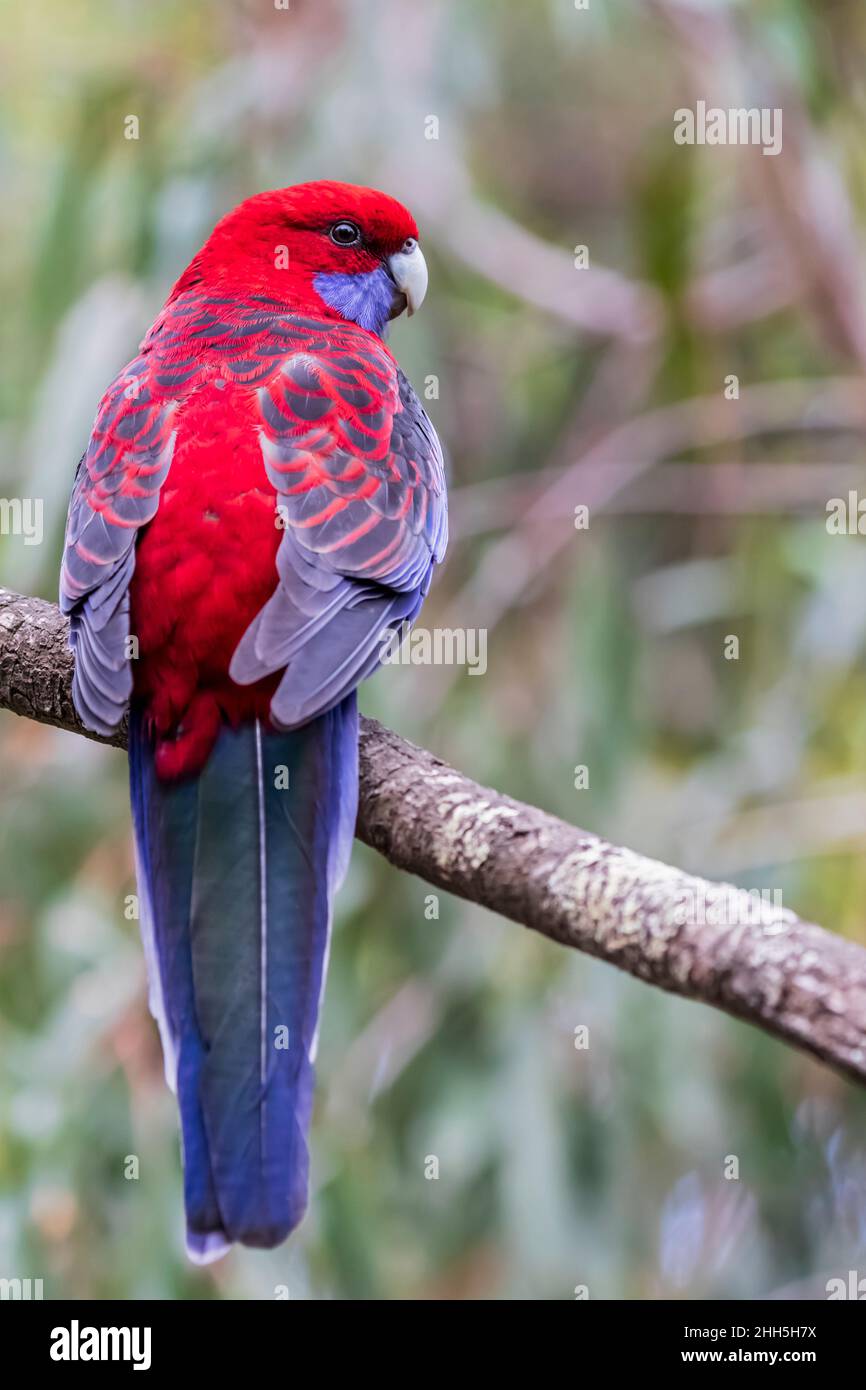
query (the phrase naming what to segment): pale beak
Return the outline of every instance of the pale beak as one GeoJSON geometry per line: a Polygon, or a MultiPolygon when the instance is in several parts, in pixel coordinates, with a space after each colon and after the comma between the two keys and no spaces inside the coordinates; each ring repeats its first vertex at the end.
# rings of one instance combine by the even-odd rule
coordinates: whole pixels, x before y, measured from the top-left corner
{"type": "Polygon", "coordinates": [[[425,259],[417,242],[410,250],[404,249],[388,258],[388,268],[400,294],[396,298],[391,317],[396,317],[406,307],[409,317],[419,308],[426,294],[428,283],[428,272],[425,259]]]}

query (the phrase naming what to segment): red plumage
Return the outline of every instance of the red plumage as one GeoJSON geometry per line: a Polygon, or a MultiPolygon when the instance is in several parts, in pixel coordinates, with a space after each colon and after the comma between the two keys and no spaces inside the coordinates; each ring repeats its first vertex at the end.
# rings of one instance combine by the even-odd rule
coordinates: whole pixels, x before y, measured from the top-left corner
{"type": "MultiPolygon", "coordinates": [[[[420,584],[443,537],[444,496],[438,445],[427,459],[395,419],[409,405],[395,360],[378,337],[344,318],[316,289],[317,276],[370,277],[418,231],[407,209],[382,193],[335,183],[317,183],[255,196],[224,218],[179,280],[133,363],[120,376],[103,399],[73,499],[65,576],[75,603],[117,566],[122,539],[92,546],[83,523],[75,540],[75,503],[122,530],[141,526],[129,588],[129,630],[138,640],[138,658],[133,664],[134,689],[157,736],[156,767],[162,777],[175,778],[201,769],[224,718],[232,724],[267,716],[280,673],[272,669],[252,684],[239,685],[228,672],[242,638],[274,593],[282,523],[295,528],[301,545],[323,568],[363,581],[405,587],[404,571],[420,584]],[[346,217],[363,230],[362,245],[335,245],[325,230],[346,217]],[[278,492],[288,516],[274,512],[278,492]]],[[[421,445],[429,436],[421,420],[421,445]]]]}
{"type": "Polygon", "coordinates": [[[157,735],[157,770],[168,778],[197,770],[206,759],[223,716],[233,725],[256,716],[266,719],[276,681],[274,676],[248,688],[237,685],[227,677],[231,657],[247,627],[271,595],[275,582],[275,556],[281,535],[275,525],[273,493],[264,477],[254,415],[255,398],[250,389],[231,385],[222,390],[199,388],[183,416],[170,473],[156,516],[138,542],[135,574],[130,587],[132,632],[139,637],[140,657],[134,668],[134,691],[146,704],[157,735]]]}
{"type": "Polygon", "coordinates": [[[342,317],[325,305],[313,287],[313,277],[320,272],[363,273],[374,270],[382,257],[398,251],[408,238],[418,238],[418,227],[408,210],[394,198],[372,189],[327,180],[254,195],[223,218],[176,284],[166,308],[184,291],[205,285],[209,291],[236,293],[247,299],[259,293],[280,300],[295,309],[338,320],[342,317]],[[347,248],[325,241],[320,232],[342,218],[351,219],[364,229],[364,244],[347,248]],[[288,251],[288,265],[278,253],[282,246],[288,251]]]}

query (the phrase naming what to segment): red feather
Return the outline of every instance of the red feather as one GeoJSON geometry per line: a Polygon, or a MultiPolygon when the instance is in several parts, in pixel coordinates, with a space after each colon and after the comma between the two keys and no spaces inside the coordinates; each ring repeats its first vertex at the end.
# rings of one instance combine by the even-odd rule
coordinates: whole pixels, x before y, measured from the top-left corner
{"type": "MultiPolygon", "coordinates": [[[[286,523],[309,561],[328,573],[405,590],[420,586],[444,547],[444,483],[438,444],[419,406],[405,429],[398,422],[412,392],[380,338],[347,321],[317,295],[312,281],[321,271],[365,274],[418,232],[408,211],[385,194],[336,183],[318,183],[256,196],[223,219],[178,282],[135,359],[106,393],[72,498],[62,589],[67,608],[73,610],[132,565],[136,528],[140,527],[129,590],[129,630],[138,640],[139,659],[133,663],[134,690],[157,734],[157,770],[163,778],[184,775],[202,767],[224,718],[233,724],[266,716],[281,673],[270,669],[251,685],[238,685],[228,671],[242,638],[276,592],[278,552],[286,523]],[[364,227],[364,246],[335,246],[322,231],[343,217],[364,227]]],[[[92,656],[98,665],[104,654],[96,641],[92,656]]]]}

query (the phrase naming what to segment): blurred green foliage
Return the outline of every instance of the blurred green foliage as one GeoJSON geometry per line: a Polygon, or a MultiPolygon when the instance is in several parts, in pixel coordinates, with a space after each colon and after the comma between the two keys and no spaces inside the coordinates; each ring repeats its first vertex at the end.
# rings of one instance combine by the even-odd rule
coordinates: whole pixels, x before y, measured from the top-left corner
{"type": "MultiPolygon", "coordinates": [[[[250,192],[311,177],[342,177],[402,194],[418,213],[433,280],[423,314],[396,329],[392,345],[416,383],[439,378],[430,410],[451,456],[455,540],[424,620],[490,626],[488,674],[391,667],[364,689],[363,707],[492,785],[694,872],[779,891],[804,914],[866,943],[866,556],[861,538],[827,535],[825,477],[862,466],[862,430],[814,428],[825,378],[863,377],[856,327],[866,205],[864,7],[790,0],[693,6],[717,62],[707,65],[664,3],[532,1],[393,0],[186,0],[65,0],[3,5],[0,451],[4,495],[45,497],[45,544],[0,538],[4,583],[53,596],[68,490],[100,395],[217,217],[250,192]],[[785,105],[787,142],[777,162],[754,151],[676,148],[671,119],[729,65],[746,101],[785,105]],[[791,383],[787,419],[712,442],[698,422],[679,433],[659,410],[693,398],[721,401],[729,373],[742,384],[791,383]],[[642,422],[543,523],[527,530],[526,501],[628,419],[642,422]],[[601,297],[604,322],[583,324],[584,289],[601,266],[624,276],[601,297]],[[616,307],[623,282],[639,288],[655,317],[639,331],[616,307]],[[575,531],[571,510],[597,494],[588,531],[575,531]],[[617,489],[610,470],[639,461],[643,474],[617,489]],[[574,245],[590,247],[587,280],[571,265],[574,245]],[[562,289],[545,299],[551,250],[562,289]],[[739,661],[722,657],[729,633],[740,636],[739,661]],[[769,502],[749,499],[771,467],[769,502]],[[837,178],[814,189],[815,158],[837,178]],[[590,788],[574,790],[576,765],[590,767],[590,788]],[[139,139],[123,138],[128,115],[139,117],[139,139]],[[850,238],[821,240],[848,217],[850,238]]],[[[852,1086],[743,1024],[680,1001],[444,896],[433,913],[427,889],[359,846],[339,908],[321,1038],[310,1213],[295,1239],[270,1255],[239,1251],[204,1273],[185,1262],[176,1117],[146,1006],[141,953],[126,897],[134,892],[123,759],[80,739],[3,716],[0,722],[0,1276],[44,1277],[47,1297],[260,1298],[287,1284],[293,1298],[570,1298],[585,1283],[592,1297],[762,1297],[786,1289],[821,1298],[825,1280],[866,1260],[866,1103],[852,1086]],[[724,1180],[727,1156],[739,1158],[739,1181],[724,1180]]]]}

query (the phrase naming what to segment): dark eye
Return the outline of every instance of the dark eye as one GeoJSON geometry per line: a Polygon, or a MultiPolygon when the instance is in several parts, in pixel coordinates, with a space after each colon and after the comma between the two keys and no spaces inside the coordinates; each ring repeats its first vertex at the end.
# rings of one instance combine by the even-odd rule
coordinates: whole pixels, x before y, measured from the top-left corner
{"type": "Polygon", "coordinates": [[[341,221],[333,225],[330,230],[331,241],[340,246],[350,246],[358,244],[361,240],[361,234],[359,228],[350,221],[341,221]]]}

